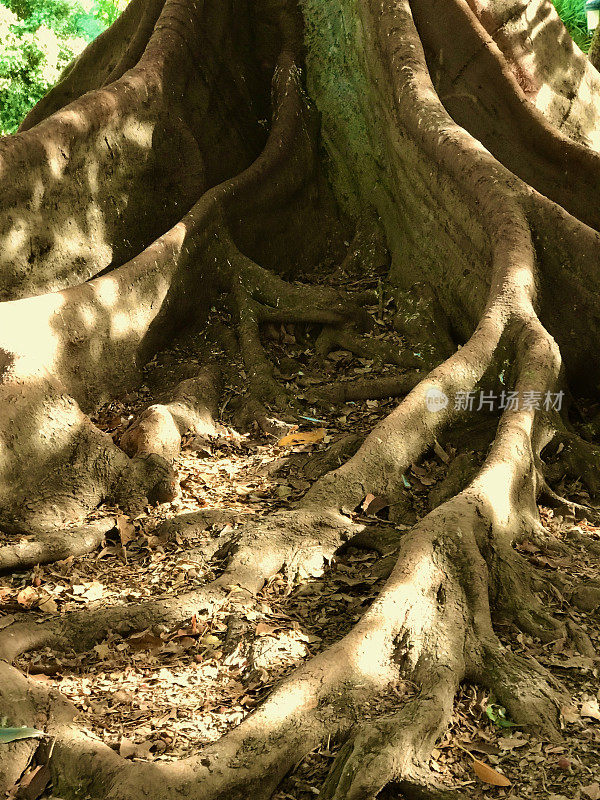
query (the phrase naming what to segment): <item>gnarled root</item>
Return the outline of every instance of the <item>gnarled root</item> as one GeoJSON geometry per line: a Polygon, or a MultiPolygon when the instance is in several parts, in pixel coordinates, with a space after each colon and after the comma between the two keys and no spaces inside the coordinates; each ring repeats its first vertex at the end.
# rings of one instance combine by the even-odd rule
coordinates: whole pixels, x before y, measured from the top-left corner
{"type": "MultiPolygon", "coordinates": [[[[395,206],[409,210],[406,246],[437,223],[430,268],[422,258],[417,268],[430,269],[459,309],[452,321],[466,344],[456,351],[445,341],[449,357],[418,382],[398,408],[378,425],[348,462],[319,479],[296,509],[248,525],[223,545],[232,556],[222,576],[198,591],[130,607],[63,616],[41,625],[13,624],[0,632],[1,655],[7,660],[42,644],[85,649],[114,629],[124,634],[154,625],[177,626],[201,609],[211,610],[226,602],[240,612],[275,571],[315,573],[360,526],[347,515],[371,493],[395,500],[402,491],[404,473],[456,417],[458,395],[470,392],[508,360],[511,387],[521,397],[557,389],[562,365],[557,344],[536,314],[539,304],[569,357],[566,371],[581,372],[583,357],[576,335],[588,322],[585,314],[567,315],[538,294],[545,281],[574,284],[573,296],[585,311],[597,285],[598,241],[595,233],[546,199],[555,195],[587,222],[597,222],[597,209],[573,192],[575,183],[555,180],[557,147],[574,160],[573,177],[590,168],[583,185],[592,186],[599,169],[598,157],[546,129],[515,88],[510,105],[544,137],[551,169],[540,169],[542,196],[517,178],[540,160],[503,167],[476,139],[447,116],[431,83],[410,5],[429,23],[429,1],[366,0],[354,5],[362,35],[348,43],[355,48],[367,47],[374,129],[379,115],[391,133],[385,143],[398,184],[383,187],[395,206]],[[451,213],[431,215],[431,198],[441,198],[451,213]],[[564,264],[573,265],[571,248],[578,251],[579,284],[564,264]],[[425,200],[401,202],[421,192],[425,200]]],[[[130,763],[78,731],[22,676],[13,683],[25,721],[32,719],[30,699],[47,710],[46,729],[56,739],[51,764],[56,791],[109,800],[135,800],[151,794],[169,800],[185,796],[193,800],[265,800],[297,761],[329,737],[345,742],[325,789],[326,798],[369,800],[391,779],[417,794],[432,781],[426,770],[428,752],[450,718],[452,698],[462,679],[492,688],[517,722],[556,737],[561,690],[541,667],[504,649],[493,629],[492,616],[500,612],[528,632],[546,639],[566,633],[542,608],[537,594],[543,586],[513,548],[525,535],[540,533],[536,499],[544,485],[539,473],[539,454],[556,433],[556,421],[539,408],[507,406],[483,466],[459,493],[439,505],[398,540],[398,560],[381,593],[349,634],[280,683],[268,699],[233,731],[181,763],[130,763]],[[398,699],[398,681],[414,686],[416,694],[398,699]]],[[[107,320],[81,339],[103,364],[113,352],[102,337],[127,319],[134,331],[119,352],[134,359],[182,298],[196,310],[198,271],[186,268],[199,262],[233,299],[247,373],[258,397],[280,401],[260,339],[260,325],[289,318],[343,329],[348,323],[346,299],[284,283],[244,255],[229,227],[243,228],[242,208],[271,208],[288,199],[308,180],[304,156],[313,164],[315,115],[303,104],[294,57],[283,47],[275,75],[276,119],[265,151],[250,168],[206,193],[179,224],[131,264],[59,299],[34,298],[45,311],[52,353],[33,362],[19,348],[18,337],[3,330],[2,386],[17,408],[3,430],[22,425],[30,410],[19,393],[24,380],[41,387],[50,364],[58,373],[35,395],[53,437],[65,418],[84,445],[96,445],[93,457],[75,459],[76,472],[88,476],[108,461],[95,502],[110,488],[128,489],[127,471],[149,469],[155,455],[131,462],[91,428],[67,393],[85,382],[67,370],[54,333],[68,329],[73,308],[106,312],[107,320]],[[111,287],[128,286],[134,276],[139,310],[108,307],[111,287]]],[[[444,21],[465,26],[465,38],[494,74],[500,55],[471,19],[468,4],[449,1],[443,5],[444,21]]],[[[446,48],[436,48],[436,25],[426,40],[429,59],[450,71],[446,48]]],[[[509,137],[519,158],[527,154],[532,137],[509,137]]],[[[58,488],[50,479],[35,509],[50,504],[58,488]]],[[[476,83],[468,69],[454,73],[469,87],[476,83]]],[[[11,687],[0,696],[2,707],[15,702],[11,687]]],[[[461,100],[466,125],[479,126],[461,100]]],[[[307,15],[327,4],[305,2],[307,15]]],[[[166,2],[170,14],[186,3],[166,2]]],[[[25,455],[33,462],[37,449],[32,445],[25,455]]],[[[386,223],[393,236],[397,217],[386,223]]],[[[9,682],[13,673],[0,663],[9,682]]]]}
{"type": "MultiPolygon", "coordinates": [[[[106,436],[94,427],[82,411],[92,409],[108,395],[129,389],[139,375],[139,365],[192,310],[205,315],[210,297],[199,292],[198,286],[217,287],[220,263],[212,248],[221,231],[228,240],[227,219],[243,205],[246,210],[258,203],[268,206],[281,202],[305,184],[313,164],[314,116],[301,94],[294,52],[298,44],[288,7],[277,11],[283,40],[274,76],[274,123],[263,153],[247,168],[202,194],[182,220],[124,265],[92,281],[57,293],[24,299],[0,305],[0,428],[3,439],[0,455],[0,520],[26,529],[32,517],[40,527],[81,519],[105,499],[121,504],[123,508],[138,509],[148,500],[171,499],[176,486],[167,464],[155,454],[131,460],[106,436]]],[[[178,2],[166,2],[163,11],[171,21],[185,10],[178,2]]],[[[177,437],[171,427],[162,450],[171,453],[177,437]]],[[[116,83],[111,90],[123,102],[127,87],[116,83]]],[[[148,91],[141,71],[136,93],[148,91]]],[[[187,9],[193,18],[193,30],[199,21],[193,9],[187,9]]],[[[43,124],[51,128],[58,123],[51,118],[43,124]]],[[[168,25],[152,38],[162,39],[168,25]]],[[[36,128],[21,135],[36,136],[36,128]]]]}
{"type": "Polygon", "coordinates": [[[364,379],[353,381],[341,381],[314,389],[306,395],[309,400],[320,405],[330,405],[341,404],[351,401],[363,401],[371,399],[381,399],[391,397],[399,397],[408,394],[421,380],[423,376],[420,371],[411,371],[395,378],[382,378],[364,379]]]}
{"type": "MultiPolygon", "coordinates": [[[[346,637],[286,679],[259,709],[232,732],[183,765],[113,765],[109,771],[112,778],[91,796],[122,800],[139,797],[139,784],[151,781],[168,799],[185,790],[204,800],[247,797],[248,786],[266,799],[286,771],[328,735],[352,741],[342,752],[326,787],[327,796],[334,798],[373,798],[390,779],[422,786],[430,781],[425,766],[428,751],[447,723],[456,686],[466,677],[493,684],[517,721],[542,728],[548,735],[556,735],[557,688],[537,664],[524,662],[505,652],[492,631],[488,601],[490,576],[502,580],[504,566],[489,555],[516,536],[531,510],[528,499],[534,493],[531,448],[522,447],[519,458],[511,458],[507,474],[504,454],[523,433],[524,416],[507,411],[483,469],[468,488],[433,511],[400,540],[397,563],[383,591],[353,630],[346,637]],[[499,519],[493,499],[496,473],[521,490],[508,493],[512,501],[499,519]],[[398,699],[391,689],[399,679],[418,685],[418,694],[396,710],[398,699]],[[378,717],[392,696],[391,714],[378,717]],[[488,573],[487,559],[497,574],[488,573]]],[[[290,571],[322,569],[322,564],[357,526],[333,510],[325,512],[310,505],[312,492],[306,498],[307,507],[249,527],[236,544],[237,549],[224,575],[200,591],[177,598],[177,605],[164,600],[127,609],[116,617],[109,612],[70,616],[50,626],[11,626],[0,635],[4,658],[11,658],[25,649],[47,643],[81,647],[89,646],[119,621],[125,627],[147,627],[155,621],[177,625],[200,608],[213,608],[241,589],[247,599],[262,586],[266,578],[285,564],[290,571]]],[[[59,747],[53,768],[60,786],[62,751],[59,747]]],[[[360,450],[344,470],[361,465],[360,450]]],[[[330,489],[336,472],[319,482],[330,489]]],[[[95,786],[96,767],[90,766],[91,786],[95,786]]]]}
{"type": "Polygon", "coordinates": [[[557,481],[565,475],[573,479],[581,479],[589,491],[592,498],[597,499],[600,495],[600,450],[598,446],[584,440],[576,434],[563,429],[557,432],[543,455],[554,455],[552,462],[545,465],[544,472],[547,479],[552,482],[557,481]]]}
{"type": "Polygon", "coordinates": [[[400,712],[358,726],[358,732],[341,749],[319,796],[326,800],[363,800],[367,798],[375,798],[382,788],[392,781],[404,784],[415,784],[429,788],[436,783],[425,766],[435,743],[446,727],[452,712],[453,700],[456,689],[453,676],[443,671],[435,674],[435,681],[423,686],[416,698],[407,701],[400,712]]]}
{"type": "Polygon", "coordinates": [[[334,349],[345,349],[360,357],[408,368],[422,368],[425,362],[423,358],[409,351],[400,352],[398,346],[386,341],[365,338],[357,336],[352,330],[345,328],[326,327],[317,339],[315,347],[317,355],[323,358],[334,349]]]}
{"type": "MultiPolygon", "coordinates": [[[[50,645],[82,651],[101,641],[110,631],[118,630],[123,636],[158,625],[171,629],[179,626],[200,610],[212,612],[227,602],[245,604],[261,589],[270,577],[284,568],[292,580],[297,575],[320,574],[337,549],[354,534],[364,528],[334,510],[310,507],[266,518],[258,522],[248,522],[241,532],[220,543],[221,552],[230,556],[228,566],[218,578],[197,590],[179,595],[165,597],[123,607],[112,607],[95,611],[74,612],[41,625],[22,623],[12,625],[0,632],[0,654],[11,662],[21,653],[45,645],[50,645]]],[[[192,519],[182,518],[182,522],[200,529],[207,521],[205,513],[201,512],[192,519]]],[[[170,530],[177,527],[177,520],[166,523],[170,530]]],[[[210,515],[207,520],[214,522],[217,515],[210,515]]]]}
{"type": "MultiPolygon", "coordinates": [[[[558,690],[542,669],[505,651],[493,634],[488,616],[486,570],[475,540],[479,516],[471,499],[461,496],[433,512],[402,539],[397,564],[384,589],[362,619],[345,638],[304,665],[274,691],[267,701],[235,730],[182,764],[128,764],[124,761],[95,795],[117,800],[138,798],[140,782],[153,786],[167,799],[185,791],[198,800],[247,797],[248,786],[258,798],[268,798],[287,770],[328,736],[349,742],[341,750],[323,792],[326,798],[373,798],[391,780],[421,788],[433,784],[426,766],[431,747],[448,722],[457,685],[466,676],[492,686],[517,721],[543,729],[546,734],[556,735],[558,690]],[[416,694],[402,700],[393,689],[402,679],[418,685],[416,694]]],[[[60,775],[60,751],[53,769],[60,775]]]]}
{"type": "Polygon", "coordinates": [[[249,400],[246,404],[246,410],[267,433],[275,432],[278,426],[270,417],[265,405],[284,411],[291,403],[291,398],[273,376],[273,366],[269,361],[261,341],[261,326],[271,323],[284,323],[323,324],[326,330],[338,330],[331,325],[343,326],[351,318],[358,327],[370,325],[370,317],[352,296],[327,287],[303,286],[289,284],[261,267],[241,253],[230,239],[224,239],[222,259],[230,266],[230,283],[232,288],[235,316],[238,322],[240,348],[249,383],[249,400]]]}
{"type": "Polygon", "coordinates": [[[214,365],[206,366],[197,378],[190,378],[180,382],[170,394],[170,402],[150,406],[143,413],[125,432],[121,438],[120,444],[123,450],[131,457],[155,453],[170,461],[180,452],[182,436],[188,431],[202,438],[216,437],[225,430],[215,421],[220,395],[220,370],[214,365]]]}
{"type": "Polygon", "coordinates": [[[138,513],[146,502],[171,500],[175,493],[176,478],[168,463],[157,455],[130,459],[113,443],[111,438],[96,428],[59,381],[38,366],[32,371],[29,359],[21,358],[15,360],[0,376],[0,421],[2,448],[0,460],[0,523],[7,530],[46,530],[79,521],[104,500],[109,500],[132,512],[138,513]]]}
{"type": "Polygon", "coordinates": [[[70,557],[77,557],[93,551],[98,548],[103,541],[107,533],[115,527],[115,520],[111,518],[106,518],[91,522],[83,526],[62,529],[52,528],[46,531],[37,531],[32,538],[26,538],[11,544],[0,546],[0,573],[6,573],[25,570],[39,564],[52,563],[70,557]]]}

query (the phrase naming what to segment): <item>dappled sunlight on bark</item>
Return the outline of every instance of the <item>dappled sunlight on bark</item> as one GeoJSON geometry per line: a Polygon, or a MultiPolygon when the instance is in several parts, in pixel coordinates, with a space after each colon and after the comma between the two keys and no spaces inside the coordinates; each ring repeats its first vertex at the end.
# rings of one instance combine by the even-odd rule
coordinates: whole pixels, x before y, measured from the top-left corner
{"type": "MultiPolygon", "coordinates": [[[[390,367],[378,384],[366,377],[356,396],[407,395],[361,442],[337,450],[299,500],[278,513],[248,514],[213,543],[222,565],[203,586],[132,603],[52,615],[41,626],[21,617],[0,630],[1,671],[16,689],[0,693],[3,714],[16,697],[25,723],[39,710],[54,747],[49,763],[57,793],[99,800],[268,798],[298,761],[330,738],[339,746],[321,796],[327,800],[372,800],[392,781],[425,798],[441,791],[428,763],[433,746],[450,722],[455,694],[466,679],[494,690],[518,723],[557,738],[564,691],[545,668],[506,649],[493,625],[499,618],[543,642],[584,639],[543,605],[544,581],[516,547],[525,540],[549,542],[536,503],[543,492],[560,501],[542,457],[549,446],[561,476],[567,468],[582,477],[592,498],[598,495],[600,450],[571,432],[566,409],[539,406],[494,408],[487,423],[485,456],[471,459],[418,519],[399,523],[411,469],[430,448],[449,461],[437,438],[473,411],[455,399],[485,385],[508,387],[521,397],[598,388],[600,321],[597,304],[600,218],[594,198],[599,177],[600,105],[584,100],[597,94],[600,78],[567,37],[549,1],[443,0],[259,0],[132,2],[126,14],[80,57],[16,135],[0,143],[5,180],[0,209],[5,240],[0,311],[0,525],[35,537],[0,547],[0,571],[23,568],[96,548],[113,516],[85,524],[87,514],[108,501],[134,518],[148,503],[173,501],[178,489],[174,464],[186,435],[235,437],[218,422],[222,386],[243,368],[244,395],[236,399],[235,421],[279,438],[300,406],[274,369],[263,339],[289,323],[315,330],[315,358],[323,361],[339,347],[390,367]],[[87,650],[112,633],[179,627],[230,602],[247,609],[277,574],[289,580],[322,574],[342,547],[374,540],[366,513],[373,503],[389,510],[387,541],[383,588],[349,632],[285,676],[252,714],[180,763],[132,763],[72,725],[69,708],[6,663],[38,647],[87,650]],[[114,440],[85,415],[140,382],[140,368],[179,332],[194,327],[199,343],[194,375],[181,376],[114,440]],[[367,335],[383,320],[385,298],[378,278],[379,321],[364,310],[375,294],[325,285],[337,263],[360,274],[386,267],[403,344],[367,335]],[[413,688],[401,701],[394,689],[399,680],[413,688]]],[[[224,520],[220,508],[164,523],[174,531],[224,520]]],[[[347,384],[320,387],[324,404],[351,398],[347,384]]],[[[32,753],[19,744],[15,764],[0,768],[15,781],[32,753]]]]}

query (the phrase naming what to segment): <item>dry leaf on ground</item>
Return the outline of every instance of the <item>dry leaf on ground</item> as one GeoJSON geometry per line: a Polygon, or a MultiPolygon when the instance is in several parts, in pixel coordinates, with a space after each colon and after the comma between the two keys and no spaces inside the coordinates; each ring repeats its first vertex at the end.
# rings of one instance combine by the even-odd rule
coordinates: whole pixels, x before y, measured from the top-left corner
{"type": "Polygon", "coordinates": [[[324,439],[326,435],[326,428],[319,428],[311,431],[298,431],[288,434],[280,439],[278,442],[279,447],[318,443],[324,439]]]}
{"type": "Polygon", "coordinates": [[[504,775],[498,772],[488,765],[478,760],[473,758],[472,766],[479,779],[490,785],[505,787],[512,786],[511,781],[504,775]]]}

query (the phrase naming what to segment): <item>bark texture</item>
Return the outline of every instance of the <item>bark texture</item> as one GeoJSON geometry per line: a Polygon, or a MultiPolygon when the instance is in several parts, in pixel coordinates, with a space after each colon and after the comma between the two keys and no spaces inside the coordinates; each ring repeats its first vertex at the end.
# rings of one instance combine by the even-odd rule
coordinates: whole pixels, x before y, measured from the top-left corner
{"type": "MultiPolygon", "coordinates": [[[[555,496],[541,451],[584,480],[593,496],[600,489],[600,450],[577,437],[556,409],[522,405],[503,410],[483,465],[460,462],[426,515],[400,539],[397,562],[381,594],[349,634],[287,678],[256,711],[216,743],[181,763],[129,763],[73,726],[70,709],[9,665],[20,653],[44,645],[90,648],[118,621],[121,630],[141,630],[156,623],[178,626],[200,609],[216,606],[233,584],[252,598],[276,572],[317,572],[351,536],[365,533],[350,515],[369,493],[401,502],[404,472],[457,420],[454,398],[479,386],[508,387],[522,397],[567,389],[597,392],[600,361],[600,215],[594,198],[600,175],[600,76],[567,36],[548,0],[278,0],[133,0],[122,17],[76,60],[60,82],[26,118],[19,133],[0,142],[4,180],[0,196],[0,523],[5,531],[37,533],[33,542],[0,548],[0,569],[12,570],[94,548],[113,520],[82,527],[86,513],[107,499],[132,512],[146,502],[170,499],[177,490],[172,463],[184,433],[218,435],[219,386],[233,355],[241,354],[249,384],[239,415],[273,431],[272,409],[290,406],[260,340],[263,327],[284,321],[321,326],[317,356],[339,347],[391,364],[389,381],[328,387],[320,402],[407,394],[363,442],[336,453],[345,463],[320,477],[294,510],[245,525],[222,576],[200,590],[135,606],[58,617],[44,625],[17,622],[1,631],[1,713],[44,728],[55,739],[50,763],[56,792],[66,798],[268,798],[297,761],[329,737],[344,742],[323,790],[324,799],[368,800],[393,780],[410,796],[440,796],[426,765],[435,742],[449,722],[455,692],[463,679],[491,688],[516,721],[556,737],[562,690],[538,664],[520,659],[502,646],[491,624],[496,615],[544,641],[580,635],[545,611],[542,582],[513,546],[523,539],[547,540],[536,503],[542,492],[555,496]],[[87,416],[99,403],[136,385],[141,367],[173,333],[192,323],[206,336],[205,364],[146,410],[117,447],[87,416]],[[391,261],[388,277],[410,352],[395,352],[361,337],[370,322],[359,297],[295,280],[313,264],[348,267],[381,258],[384,238],[391,261]],[[418,687],[414,698],[394,705],[392,687],[401,678],[418,687]],[[228,312],[233,328],[220,328],[209,311],[213,305],[228,312]],[[450,401],[438,411],[427,401],[435,391],[450,401]],[[343,243],[353,226],[356,232],[347,252],[343,243]],[[378,703],[386,714],[364,714],[378,703]]],[[[8,787],[27,763],[33,745],[20,741],[0,753],[0,775],[8,787]]]]}

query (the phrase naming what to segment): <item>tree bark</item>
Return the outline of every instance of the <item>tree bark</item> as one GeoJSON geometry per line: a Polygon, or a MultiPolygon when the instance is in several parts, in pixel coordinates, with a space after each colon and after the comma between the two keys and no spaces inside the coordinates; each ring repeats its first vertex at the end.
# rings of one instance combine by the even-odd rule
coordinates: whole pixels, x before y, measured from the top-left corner
{"type": "MultiPolygon", "coordinates": [[[[233,585],[252,598],[277,571],[316,572],[351,537],[365,531],[350,515],[369,493],[400,502],[405,471],[458,419],[457,397],[505,379],[520,398],[597,388],[600,363],[600,216],[594,199],[600,174],[600,106],[580,96],[598,97],[600,76],[573,44],[568,44],[550,0],[300,0],[133,1],[122,17],[81,55],[15,134],[0,143],[4,181],[0,196],[2,236],[0,344],[0,523],[8,531],[37,532],[35,546],[0,548],[0,568],[11,569],[61,556],[78,535],[91,550],[99,540],[81,521],[106,499],[133,511],[148,500],[166,500],[177,490],[172,460],[187,429],[206,435],[217,433],[218,375],[239,352],[249,380],[244,414],[269,431],[271,407],[286,408],[291,400],[276,379],[260,338],[263,326],[287,321],[322,326],[318,355],[340,345],[394,365],[389,382],[329,387],[320,399],[333,403],[354,396],[408,395],[344,464],[319,478],[295,509],[244,526],[223,575],[200,590],[139,605],[59,616],[44,625],[12,624],[0,632],[5,681],[0,710],[9,716],[18,697],[20,725],[43,713],[45,729],[55,740],[50,766],[60,796],[128,800],[139,798],[268,798],[297,761],[330,736],[345,741],[321,796],[338,800],[367,800],[392,781],[434,798],[439,790],[427,767],[430,751],[449,722],[455,692],[463,679],[491,688],[517,722],[556,737],[562,690],[538,663],[522,660],[503,647],[492,626],[496,614],[544,641],[580,636],[547,612],[540,597],[543,582],[513,546],[527,537],[546,542],[536,503],[552,479],[542,457],[550,446],[565,471],[581,475],[593,496],[599,492],[599,448],[578,438],[557,409],[523,405],[504,409],[484,464],[401,538],[396,566],[378,598],[348,635],[286,679],[256,711],[217,742],[180,764],[129,763],[73,726],[68,709],[8,665],[18,654],[42,646],[89,648],[117,623],[129,632],[158,623],[180,626],[199,608],[215,608],[233,585]],[[118,448],[87,416],[99,403],[134,386],[142,366],[174,332],[191,323],[204,328],[208,345],[203,370],[145,411],[118,448]],[[361,300],[330,288],[296,282],[309,265],[380,259],[383,234],[391,257],[388,279],[410,349],[399,354],[361,338],[370,324],[361,300]],[[391,687],[399,678],[414,683],[419,691],[404,704],[392,703],[391,687]],[[231,314],[236,333],[219,329],[209,313],[212,303],[231,314]],[[439,411],[429,404],[432,391],[449,399],[439,411]],[[389,709],[377,718],[363,714],[368,703],[389,709]],[[357,232],[344,260],[344,239],[354,224],[357,232]],[[218,342],[227,356],[215,359],[211,346],[218,342]],[[558,30],[561,46],[548,46],[558,30]]],[[[0,755],[0,774],[14,782],[32,750],[21,742],[0,755]]]]}
{"type": "Polygon", "coordinates": [[[600,30],[596,28],[592,37],[588,53],[588,57],[592,65],[597,69],[600,67],[600,30]]]}

